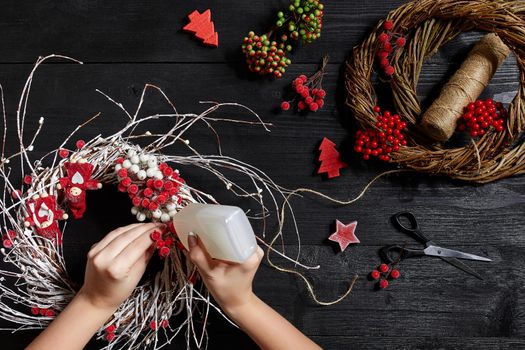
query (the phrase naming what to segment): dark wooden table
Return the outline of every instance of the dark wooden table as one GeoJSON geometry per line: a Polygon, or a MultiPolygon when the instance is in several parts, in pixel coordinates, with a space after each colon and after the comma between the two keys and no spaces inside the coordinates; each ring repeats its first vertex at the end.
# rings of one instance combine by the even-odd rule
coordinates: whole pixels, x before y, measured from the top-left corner
{"type": "MultiPolygon", "coordinates": [[[[282,80],[258,79],[247,73],[238,45],[249,30],[262,32],[286,1],[120,1],[77,0],[65,1],[5,1],[0,12],[0,82],[4,87],[10,127],[13,126],[18,96],[37,56],[51,53],[66,54],[86,62],[81,66],[56,61],[42,67],[35,77],[28,114],[33,129],[41,115],[46,117],[46,130],[37,145],[37,155],[55,148],[73,127],[98,111],[104,116],[79,134],[85,139],[120,129],[126,123],[124,114],[94,90],[98,88],[133,110],[145,82],[161,86],[183,112],[202,112],[201,100],[234,101],[248,105],[274,126],[269,134],[259,127],[219,125],[225,153],[261,168],[285,187],[309,187],[342,199],[355,196],[372,177],[386,169],[384,165],[360,161],[351,154],[351,137],[345,127],[352,115],[344,107],[340,80],[344,62],[352,47],[365,37],[374,24],[402,1],[327,1],[322,39],[293,53],[293,63],[282,80]],[[285,87],[297,74],[314,72],[323,54],[331,55],[324,83],[328,95],[324,109],[305,116],[275,112],[285,87]],[[324,135],[336,141],[351,164],[338,179],[327,181],[314,174],[316,147],[324,135]],[[191,10],[211,8],[220,43],[219,49],[205,48],[181,30],[191,10]]],[[[300,280],[262,265],[255,281],[255,292],[325,349],[525,349],[525,177],[516,177],[481,186],[414,174],[404,174],[383,179],[373,186],[361,201],[343,208],[310,198],[293,202],[302,236],[304,259],[309,264],[321,264],[321,270],[307,273],[322,298],[331,299],[343,292],[354,274],[362,275],[351,296],[335,306],[315,307],[300,280]],[[379,263],[378,248],[389,243],[412,242],[392,227],[389,216],[402,209],[414,211],[426,232],[443,245],[493,258],[492,264],[471,263],[486,279],[474,279],[438,259],[424,258],[401,264],[402,277],[386,290],[377,292],[365,276],[379,263]],[[335,219],[345,222],[357,220],[360,243],[341,253],[327,239],[335,219]]],[[[81,281],[88,244],[118,224],[131,221],[124,203],[122,210],[107,206],[92,210],[76,233],[70,226],[65,244],[68,267],[73,278],[81,281]]],[[[419,95],[427,104],[462,60],[479,36],[467,33],[442,49],[426,65],[419,84],[419,95]]],[[[215,315],[209,325],[211,349],[251,349],[257,347],[243,334],[215,315]]],[[[505,100],[517,90],[517,71],[511,58],[500,69],[484,96],[496,95],[505,100]]],[[[14,333],[0,332],[1,349],[20,349],[37,335],[37,331],[14,333]]],[[[219,183],[189,168],[185,173],[188,181],[213,193],[221,191],[219,183]]],[[[204,127],[191,132],[192,144],[210,152],[214,150],[213,138],[204,127]]],[[[167,106],[153,93],[146,104],[149,111],[167,111],[167,106]]],[[[297,247],[290,231],[289,252],[297,247]]],[[[104,194],[89,195],[91,204],[104,194]]],[[[99,348],[102,343],[92,343],[89,348],[99,348]]],[[[235,116],[238,111],[221,112],[235,116]]]]}

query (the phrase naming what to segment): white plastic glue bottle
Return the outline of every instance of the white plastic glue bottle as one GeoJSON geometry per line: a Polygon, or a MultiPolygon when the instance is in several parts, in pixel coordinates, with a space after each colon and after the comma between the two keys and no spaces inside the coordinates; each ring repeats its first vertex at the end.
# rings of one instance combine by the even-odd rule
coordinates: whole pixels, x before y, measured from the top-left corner
{"type": "Polygon", "coordinates": [[[179,211],[173,218],[173,223],[178,236],[183,245],[188,249],[188,236],[190,232],[198,236],[203,243],[212,258],[241,263],[247,260],[257,250],[257,245],[254,233],[249,221],[242,209],[238,207],[212,204],[191,203],[179,211]]]}

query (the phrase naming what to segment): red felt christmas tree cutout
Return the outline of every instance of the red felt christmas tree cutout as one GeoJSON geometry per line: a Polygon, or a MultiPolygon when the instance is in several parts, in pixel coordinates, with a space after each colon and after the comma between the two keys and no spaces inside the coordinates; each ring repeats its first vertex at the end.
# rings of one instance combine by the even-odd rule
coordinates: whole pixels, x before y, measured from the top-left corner
{"type": "Polygon", "coordinates": [[[323,138],[323,139],[319,148],[320,152],[319,160],[321,164],[317,172],[319,174],[326,173],[328,178],[332,178],[340,176],[339,169],[348,167],[348,165],[341,160],[339,152],[335,149],[335,144],[327,138],[323,138]]]}
{"type": "Polygon", "coordinates": [[[194,34],[196,38],[200,39],[204,44],[213,47],[218,47],[218,34],[215,30],[213,21],[211,21],[211,12],[209,9],[201,14],[196,10],[189,15],[190,23],[183,27],[183,30],[188,32],[194,34]]]}

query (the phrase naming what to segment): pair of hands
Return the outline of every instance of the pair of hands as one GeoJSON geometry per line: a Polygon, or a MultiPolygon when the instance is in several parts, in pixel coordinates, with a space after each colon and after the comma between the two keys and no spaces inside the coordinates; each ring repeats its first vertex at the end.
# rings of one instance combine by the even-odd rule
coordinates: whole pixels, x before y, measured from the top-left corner
{"type": "MultiPolygon", "coordinates": [[[[105,309],[116,309],[132,292],[140,280],[154,251],[154,246],[150,236],[152,231],[166,229],[165,225],[154,223],[141,223],[118,228],[107,235],[99,242],[94,245],[89,252],[84,284],[80,292],[94,307],[105,309]]],[[[262,248],[258,248],[255,254],[242,264],[232,263],[212,259],[207,252],[201,241],[195,236],[189,236],[188,242],[190,248],[188,253],[191,260],[198,268],[204,283],[216,301],[226,313],[232,312],[239,307],[248,303],[253,299],[252,282],[263,255],[262,248]]]]}

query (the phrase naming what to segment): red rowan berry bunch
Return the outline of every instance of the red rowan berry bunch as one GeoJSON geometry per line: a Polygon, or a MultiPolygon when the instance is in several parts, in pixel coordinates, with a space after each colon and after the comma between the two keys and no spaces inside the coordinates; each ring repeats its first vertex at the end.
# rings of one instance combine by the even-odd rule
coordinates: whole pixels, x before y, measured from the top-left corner
{"type": "Polygon", "coordinates": [[[395,264],[388,265],[383,263],[378,268],[371,271],[370,276],[371,280],[377,281],[377,287],[381,289],[387,288],[389,284],[388,279],[394,280],[400,278],[400,271],[394,268],[395,264]]]}
{"type": "Polygon", "coordinates": [[[478,100],[473,103],[470,103],[465,107],[463,117],[459,120],[457,129],[460,131],[468,131],[472,137],[476,137],[484,135],[490,127],[493,127],[496,132],[502,132],[504,129],[504,123],[508,116],[508,113],[501,102],[495,102],[491,99],[484,100],[478,100]]]}
{"type": "Polygon", "coordinates": [[[278,12],[276,24],[270,31],[262,35],[257,35],[252,31],[245,37],[241,46],[247,62],[250,71],[263,75],[272,75],[279,79],[285,72],[287,66],[291,64],[291,60],[286,57],[286,53],[292,51],[292,46],[287,42],[289,37],[295,40],[302,39],[305,43],[309,43],[319,38],[321,34],[323,12],[324,6],[317,0],[292,0],[287,10],[278,12]]]}
{"type": "Polygon", "coordinates": [[[146,154],[138,154],[136,150],[132,149],[127,151],[127,156],[118,158],[116,162],[115,169],[119,181],[118,190],[122,192],[127,192],[133,204],[131,211],[136,216],[138,221],[143,221],[147,218],[155,221],[168,222],[176,213],[181,207],[181,203],[182,199],[179,193],[185,182],[179,175],[178,171],[173,169],[165,163],[158,163],[157,156],[146,154]]]}
{"type": "Polygon", "coordinates": [[[37,316],[35,315],[39,315],[49,317],[54,317],[56,314],[57,313],[53,310],[49,308],[45,308],[33,307],[31,309],[31,314],[37,316]]]}
{"type": "Polygon", "coordinates": [[[297,109],[301,111],[305,110],[315,112],[324,106],[324,100],[326,93],[322,86],[322,82],[325,68],[329,58],[325,55],[321,68],[310,77],[306,77],[306,75],[300,75],[292,81],[292,88],[295,95],[293,99],[289,101],[283,101],[280,108],[284,111],[289,110],[293,103],[297,102],[297,109]]]}
{"type": "Polygon", "coordinates": [[[386,20],[383,25],[384,30],[378,37],[379,45],[379,49],[377,53],[377,57],[379,65],[382,71],[385,75],[389,77],[393,75],[395,71],[394,67],[391,64],[391,59],[395,51],[399,48],[404,47],[406,43],[406,39],[398,34],[392,33],[393,27],[393,22],[389,20],[386,20]]]}
{"type": "Polygon", "coordinates": [[[396,114],[392,115],[388,110],[382,113],[380,107],[375,106],[374,111],[377,116],[376,129],[358,130],[356,134],[356,139],[354,149],[357,153],[361,153],[364,160],[368,160],[372,157],[376,157],[381,160],[386,161],[390,161],[390,153],[398,151],[401,146],[405,146],[407,143],[402,131],[407,127],[407,123],[401,120],[400,116],[396,114]]]}

